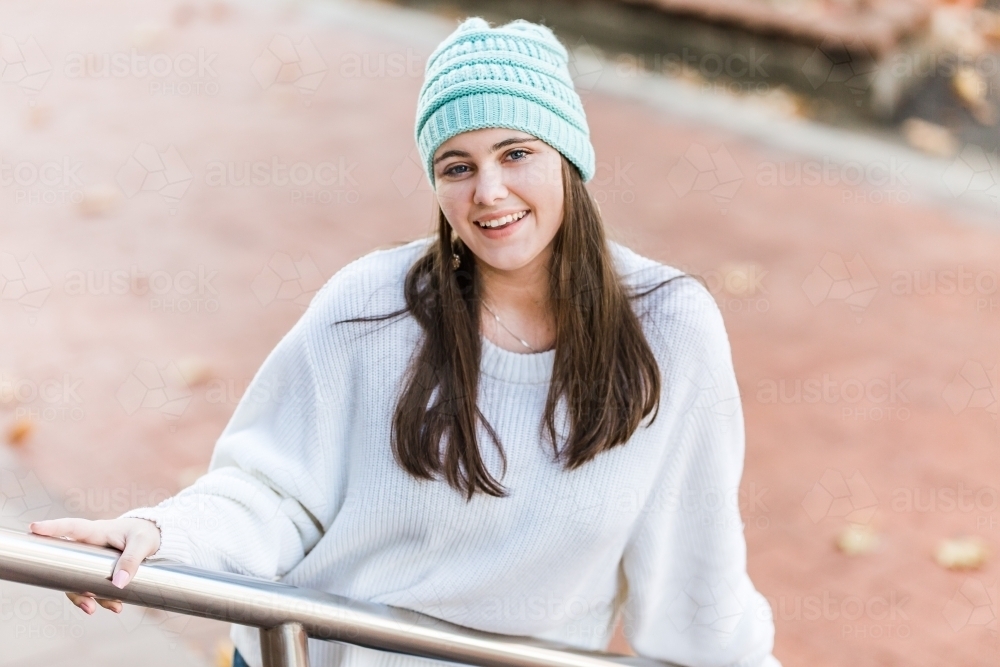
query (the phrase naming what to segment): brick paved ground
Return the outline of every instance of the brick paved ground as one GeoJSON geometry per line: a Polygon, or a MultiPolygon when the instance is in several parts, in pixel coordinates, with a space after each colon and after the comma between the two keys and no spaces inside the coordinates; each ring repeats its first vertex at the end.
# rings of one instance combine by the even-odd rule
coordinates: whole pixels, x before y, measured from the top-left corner
{"type": "MultiPolygon", "coordinates": [[[[13,170],[0,187],[0,244],[2,279],[0,359],[8,389],[0,395],[0,428],[31,427],[20,445],[4,445],[4,525],[22,525],[36,515],[109,517],[175,493],[207,465],[213,443],[250,378],[319,284],[347,261],[373,248],[428,233],[432,200],[414,158],[412,124],[424,59],[451,24],[432,17],[374,5],[325,4],[323,12],[299,6],[50,1],[0,5],[0,22],[23,58],[23,74],[7,41],[1,98],[0,159],[13,170]],[[182,73],[145,74],[130,63],[119,75],[90,76],[85,63],[134,49],[159,67],[181,65],[182,73]],[[246,162],[297,167],[300,184],[240,184],[246,162]],[[302,68],[276,73],[273,62],[296,52],[302,68]]],[[[748,435],[743,505],[751,577],[776,610],[776,655],[787,665],[997,664],[997,560],[968,573],[945,571],[930,556],[939,539],[972,534],[999,550],[997,387],[1000,249],[988,164],[975,180],[957,162],[943,188],[930,164],[865,139],[863,164],[827,167],[825,180],[813,185],[811,169],[842,158],[846,140],[809,142],[824,131],[737,107],[720,127],[672,108],[685,96],[605,67],[580,80],[601,170],[592,185],[614,236],[645,254],[706,276],[725,314],[743,397],[748,435]],[[848,558],[833,546],[835,537],[849,518],[871,522],[882,538],[874,553],[848,558]],[[949,290],[948,272],[963,279],[949,290]],[[870,173],[859,185],[856,166],[870,173]]],[[[103,618],[65,617],[81,638],[33,637],[21,626],[56,626],[36,612],[0,620],[4,665],[62,664],[51,655],[87,656],[76,664],[104,664],[108,644],[121,656],[155,655],[166,664],[210,663],[225,626],[192,621],[177,631],[127,625],[102,611],[103,618]]],[[[30,594],[5,584],[3,601],[30,594]]]]}

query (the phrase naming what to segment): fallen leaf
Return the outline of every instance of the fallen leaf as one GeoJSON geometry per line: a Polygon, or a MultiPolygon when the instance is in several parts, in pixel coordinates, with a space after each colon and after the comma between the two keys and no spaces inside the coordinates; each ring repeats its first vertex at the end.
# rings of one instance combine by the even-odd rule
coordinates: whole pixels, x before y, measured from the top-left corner
{"type": "Polygon", "coordinates": [[[34,422],[29,418],[19,418],[12,424],[7,433],[7,439],[10,444],[16,446],[21,446],[25,444],[33,432],[35,427],[34,422]]]}
{"type": "Polygon", "coordinates": [[[96,216],[104,214],[111,210],[120,198],[121,194],[119,189],[107,184],[97,184],[83,188],[82,197],[77,206],[79,212],[86,216],[96,216]]]}
{"type": "Polygon", "coordinates": [[[188,386],[192,387],[203,384],[212,378],[213,374],[210,366],[205,360],[199,357],[185,357],[177,361],[176,365],[188,386]]]}
{"type": "Polygon", "coordinates": [[[30,106],[27,112],[26,119],[28,127],[34,129],[39,129],[48,125],[51,119],[51,110],[49,106],[42,104],[36,102],[34,105],[30,106]]]}
{"type": "Polygon", "coordinates": [[[204,466],[192,466],[182,469],[177,476],[177,480],[179,488],[183,489],[190,486],[199,478],[207,472],[206,467],[204,466]]]}
{"type": "Polygon", "coordinates": [[[955,570],[976,569],[986,562],[990,555],[988,547],[982,539],[976,536],[968,536],[944,540],[939,543],[934,555],[936,562],[944,568],[955,570]]]}
{"type": "Polygon", "coordinates": [[[944,127],[919,118],[912,117],[905,120],[901,126],[902,134],[909,145],[932,155],[943,157],[952,157],[958,152],[958,143],[950,131],[944,127]]]}
{"type": "Polygon", "coordinates": [[[962,102],[970,111],[976,120],[982,125],[991,126],[997,123],[997,109],[985,98],[989,84],[973,65],[965,65],[958,69],[951,79],[952,89],[962,102]]]}
{"type": "Polygon", "coordinates": [[[209,19],[214,22],[221,22],[226,20],[233,14],[232,9],[226,2],[214,2],[208,9],[209,19]]]}
{"type": "Polygon", "coordinates": [[[983,77],[977,72],[975,67],[966,65],[959,68],[952,77],[951,81],[953,90],[966,105],[973,106],[982,103],[985,99],[987,84],[983,77]]]}
{"type": "Polygon", "coordinates": [[[231,640],[225,639],[220,639],[217,643],[215,649],[215,667],[231,667],[235,648],[231,640]]]}
{"type": "Polygon", "coordinates": [[[987,40],[994,43],[1000,43],[1000,13],[983,9],[978,9],[973,12],[974,25],[978,32],[987,40]]]}
{"type": "Polygon", "coordinates": [[[197,10],[195,6],[189,3],[182,3],[174,8],[172,16],[173,22],[175,26],[182,27],[188,25],[195,17],[197,13],[197,10]]]}
{"type": "Polygon", "coordinates": [[[944,51],[955,53],[971,59],[979,57],[987,51],[987,40],[975,26],[975,16],[970,7],[952,6],[939,5],[931,11],[929,25],[929,37],[934,48],[944,51]]]}
{"type": "Polygon", "coordinates": [[[713,271],[705,276],[714,292],[723,292],[738,297],[750,297],[766,292],[762,283],[763,277],[768,273],[760,265],[752,262],[734,262],[722,264],[716,275],[713,271]],[[712,285],[713,280],[718,284],[712,285]]]}
{"type": "Polygon", "coordinates": [[[838,548],[848,556],[864,555],[873,552],[879,544],[879,538],[874,529],[868,525],[851,523],[844,527],[839,534],[836,541],[838,548]]]}
{"type": "Polygon", "coordinates": [[[164,27],[158,24],[147,23],[134,26],[130,34],[130,44],[141,51],[150,51],[163,45],[166,35],[166,31],[164,27]]]}
{"type": "Polygon", "coordinates": [[[8,370],[0,369],[0,405],[9,406],[17,401],[17,397],[16,390],[20,383],[19,378],[8,370]]]}

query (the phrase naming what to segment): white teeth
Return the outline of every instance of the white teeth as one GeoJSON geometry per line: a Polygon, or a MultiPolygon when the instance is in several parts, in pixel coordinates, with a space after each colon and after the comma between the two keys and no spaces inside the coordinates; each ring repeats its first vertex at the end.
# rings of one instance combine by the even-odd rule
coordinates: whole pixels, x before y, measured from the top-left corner
{"type": "Polygon", "coordinates": [[[528,211],[522,211],[522,212],[511,214],[507,216],[483,223],[481,222],[477,222],[478,225],[482,227],[492,228],[501,226],[517,220],[526,215],[528,211]]]}

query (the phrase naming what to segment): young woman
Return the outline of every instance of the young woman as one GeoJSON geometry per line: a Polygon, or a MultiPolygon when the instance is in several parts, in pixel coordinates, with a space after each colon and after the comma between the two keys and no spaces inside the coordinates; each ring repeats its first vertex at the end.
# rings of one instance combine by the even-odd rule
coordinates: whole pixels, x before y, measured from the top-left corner
{"type": "MultiPolygon", "coordinates": [[[[363,256],[343,268],[317,293],[306,313],[265,360],[216,445],[208,473],[172,499],[109,521],[57,520],[33,523],[32,530],[122,549],[113,582],[124,588],[145,558],[174,560],[208,569],[226,570],[409,609],[484,631],[550,639],[587,649],[605,649],[618,619],[637,654],[685,665],[775,666],[771,611],[746,574],[745,545],[737,501],[744,451],[742,411],[724,322],[710,294],[697,280],[606,239],[599,211],[584,185],[596,170],[587,121],[567,69],[567,52],[548,28],[520,20],[495,28],[476,16],[465,21],[430,56],[418,104],[416,139],[439,205],[436,235],[363,256]]],[[[311,665],[418,667],[443,663],[310,639],[311,665]]],[[[236,664],[261,665],[257,633],[235,625],[236,664]]],[[[92,614],[98,604],[118,612],[121,602],[71,594],[73,602],[92,614]]]]}

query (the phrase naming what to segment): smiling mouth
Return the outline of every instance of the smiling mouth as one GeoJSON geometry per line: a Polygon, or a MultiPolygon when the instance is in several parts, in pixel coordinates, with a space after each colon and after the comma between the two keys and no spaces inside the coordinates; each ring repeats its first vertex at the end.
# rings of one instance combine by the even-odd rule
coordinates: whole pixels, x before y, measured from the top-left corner
{"type": "Polygon", "coordinates": [[[524,217],[530,211],[526,210],[518,213],[512,214],[493,220],[485,222],[476,221],[475,224],[484,229],[499,229],[514,223],[524,217]]]}

